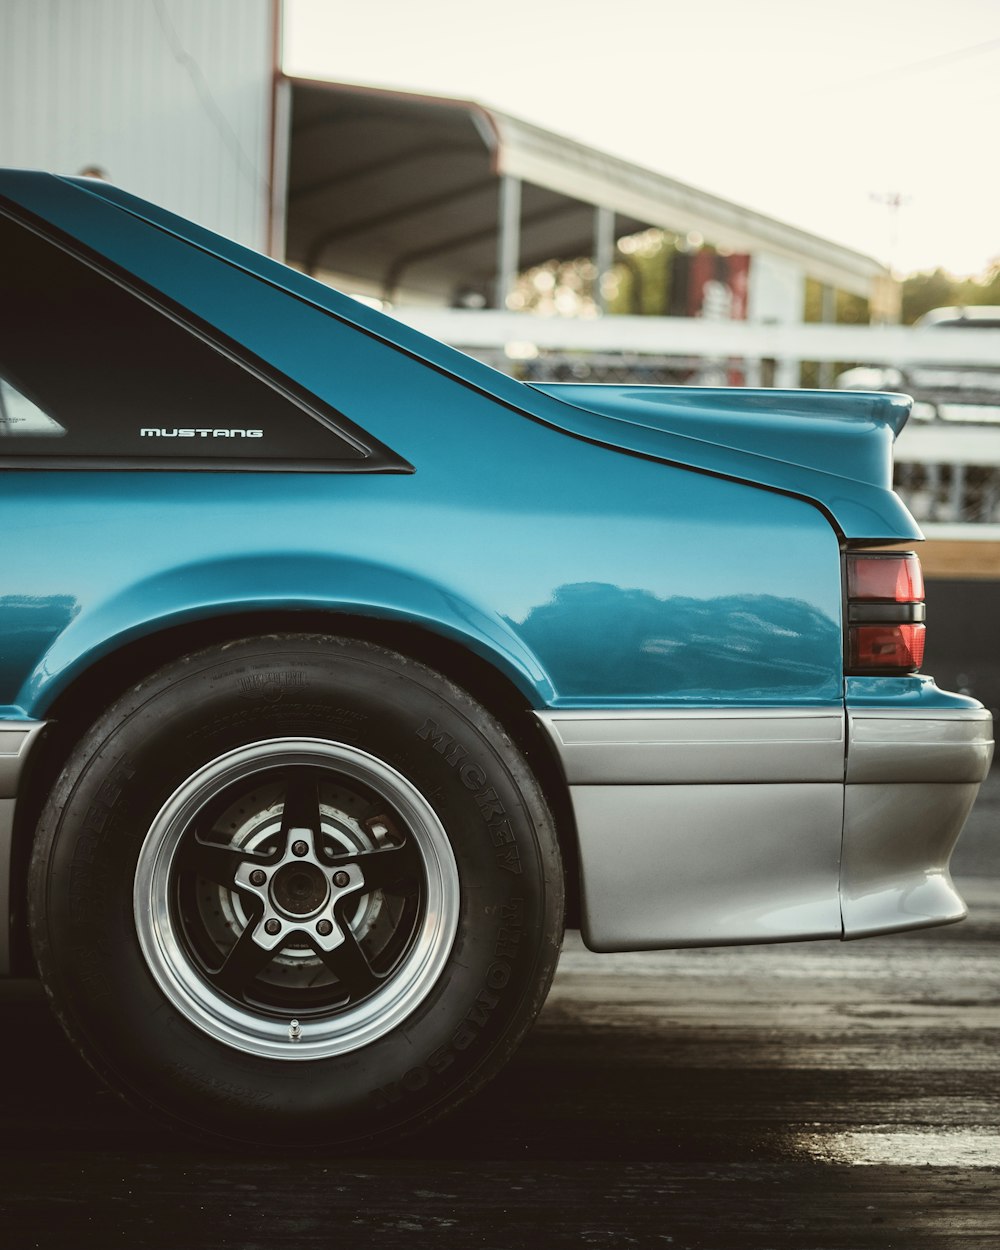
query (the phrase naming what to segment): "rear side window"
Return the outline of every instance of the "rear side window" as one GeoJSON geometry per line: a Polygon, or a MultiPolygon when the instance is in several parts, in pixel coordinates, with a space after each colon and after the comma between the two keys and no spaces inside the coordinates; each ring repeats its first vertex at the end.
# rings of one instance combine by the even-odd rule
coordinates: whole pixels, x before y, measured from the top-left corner
{"type": "Polygon", "coordinates": [[[7,381],[0,377],[0,438],[8,437],[21,438],[26,436],[37,437],[57,438],[65,435],[65,429],[18,391],[7,381]]]}
{"type": "Polygon", "coordinates": [[[0,464],[25,467],[36,462],[52,467],[86,467],[81,461],[100,462],[101,467],[177,467],[365,470],[409,468],[340,415],[228,343],[175,318],[174,314],[20,223],[0,215],[0,464]]]}

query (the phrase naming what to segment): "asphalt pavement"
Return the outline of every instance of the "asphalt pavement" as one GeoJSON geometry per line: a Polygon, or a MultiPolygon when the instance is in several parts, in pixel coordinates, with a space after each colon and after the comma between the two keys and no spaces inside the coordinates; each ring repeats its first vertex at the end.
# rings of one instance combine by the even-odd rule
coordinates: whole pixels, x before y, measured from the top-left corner
{"type": "Polygon", "coordinates": [[[591,955],[570,935],[552,994],[534,1031],[503,1075],[472,1103],[427,1133],[369,1157],[246,1155],[196,1149],[141,1119],[104,1091],[63,1040],[38,992],[29,982],[0,987],[6,1082],[0,1105],[0,1247],[145,1247],[310,1250],[317,1247],[440,1250],[548,1248],[739,1250],[996,1250],[1000,1245],[1000,967],[1000,772],[994,769],[953,862],[972,914],[962,925],[869,941],[608,956],[591,955]]]}

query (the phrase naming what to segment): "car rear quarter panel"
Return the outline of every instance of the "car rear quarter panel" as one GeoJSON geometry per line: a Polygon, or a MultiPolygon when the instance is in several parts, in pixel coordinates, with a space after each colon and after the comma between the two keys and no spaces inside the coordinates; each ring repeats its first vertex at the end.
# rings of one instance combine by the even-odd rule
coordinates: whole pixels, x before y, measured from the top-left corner
{"type": "Polygon", "coordinates": [[[74,675],[115,647],[169,624],[260,608],[343,611],[409,620],[458,640],[497,665],[537,708],[567,706],[833,704],[842,699],[839,552],[836,535],[818,510],[798,500],[596,447],[547,429],[469,392],[466,412],[415,411],[400,450],[417,466],[414,475],[13,472],[0,482],[0,524],[6,539],[0,566],[0,632],[4,638],[0,701],[39,718],[74,675]]]}

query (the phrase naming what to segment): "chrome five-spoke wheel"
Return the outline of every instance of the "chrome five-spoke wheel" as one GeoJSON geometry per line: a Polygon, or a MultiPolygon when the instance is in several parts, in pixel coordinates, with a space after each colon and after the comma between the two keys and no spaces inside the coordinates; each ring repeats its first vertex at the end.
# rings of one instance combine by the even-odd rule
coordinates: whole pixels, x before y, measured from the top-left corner
{"type": "Polygon", "coordinates": [[[190,1021],[220,1040],[251,1053],[286,1059],[318,1058],[357,1048],[391,1030],[434,986],[454,941],[460,902],[458,875],[450,843],[433,809],[409,781],[383,762],[349,745],[313,739],[271,739],[243,746],[207,763],[176,790],[154,819],[139,855],[133,899],[136,927],[146,961],[165,994],[190,1021]]]}

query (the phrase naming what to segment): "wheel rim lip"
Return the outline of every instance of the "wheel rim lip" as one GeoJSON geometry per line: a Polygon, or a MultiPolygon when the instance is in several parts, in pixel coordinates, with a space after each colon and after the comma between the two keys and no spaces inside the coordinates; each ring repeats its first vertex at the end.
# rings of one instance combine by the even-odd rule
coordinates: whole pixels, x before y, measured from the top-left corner
{"type": "Polygon", "coordinates": [[[422,1003],[437,983],[452,950],[458,926],[460,903],[458,870],[451,844],[436,813],[414,784],[386,762],[354,746],[320,738],[272,738],[245,745],[217,757],[195,771],[168,798],[151,823],[140,850],[133,889],[133,911],[138,938],[147,968],[171,1004],[189,1021],[211,1037],[238,1050],[261,1057],[295,1061],[320,1059],[360,1049],[395,1029],[422,1003]],[[314,765],[363,783],[391,803],[403,820],[421,855],[426,878],[424,914],[409,953],[383,986],[365,1000],[330,1017],[300,1021],[301,1037],[294,1042],[289,1039],[289,1021],[266,1018],[238,1005],[208,983],[187,954],[170,906],[173,859],[194,815],[224,788],[261,772],[297,765],[314,765]]]}

